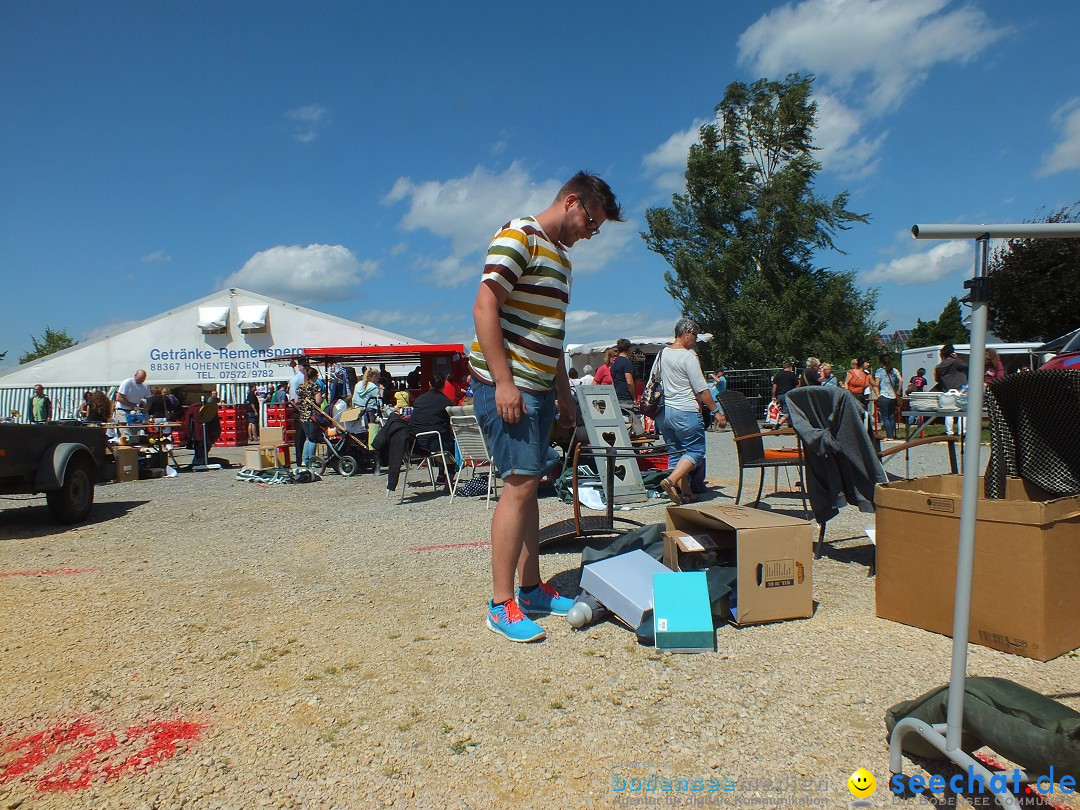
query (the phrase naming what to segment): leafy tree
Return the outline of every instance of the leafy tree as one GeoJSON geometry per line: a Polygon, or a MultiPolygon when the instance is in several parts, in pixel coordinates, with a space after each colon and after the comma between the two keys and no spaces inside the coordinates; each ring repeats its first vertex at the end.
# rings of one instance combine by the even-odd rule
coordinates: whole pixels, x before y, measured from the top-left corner
{"type": "Polygon", "coordinates": [[[853,273],[838,273],[813,266],[816,251],[835,250],[833,234],[869,217],[847,210],[847,192],[828,201],[814,194],[813,183],[821,165],[813,157],[812,137],[817,105],[810,98],[813,77],[791,73],[783,82],[760,80],[751,85],[731,83],[716,110],[717,122],[701,128],[700,142],[692,146],[688,155],[685,193],[673,195],[671,208],[653,208],[646,213],[649,231],[641,234],[648,247],[664,257],[672,269],[664,273],[667,290],[689,316],[715,336],[705,353],[729,365],[766,365],[811,353],[831,357],[846,357],[872,350],[883,325],[874,320],[877,291],[859,291],[853,273]]]}
{"type": "MultiPolygon", "coordinates": [[[[989,320],[992,331],[1005,341],[1048,340],[1080,326],[1080,285],[1076,282],[1080,274],[1080,239],[1033,239],[1011,239],[994,251],[989,260],[988,273],[990,293],[989,320]]],[[[1051,214],[1043,221],[1047,223],[1080,223],[1080,201],[1051,214]]]]}
{"type": "Polygon", "coordinates": [[[66,330],[54,331],[47,325],[45,332],[40,340],[32,336],[33,350],[22,355],[19,360],[20,364],[24,364],[75,345],[79,343],[68,335],[66,330]]]}
{"type": "Polygon", "coordinates": [[[969,339],[967,327],[963,324],[963,315],[960,303],[956,297],[952,297],[942,311],[937,320],[925,322],[919,318],[908,342],[908,346],[914,348],[947,343],[961,344],[967,343],[969,339]]]}

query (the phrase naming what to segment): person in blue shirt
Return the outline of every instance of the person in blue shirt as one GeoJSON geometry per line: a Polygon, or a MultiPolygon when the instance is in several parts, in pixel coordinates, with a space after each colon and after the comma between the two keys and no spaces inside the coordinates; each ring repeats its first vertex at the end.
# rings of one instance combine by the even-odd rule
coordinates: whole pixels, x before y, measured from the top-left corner
{"type": "MultiPolygon", "coordinates": [[[[724,370],[721,366],[716,372],[711,372],[709,376],[713,381],[710,389],[719,412],[717,416],[718,425],[716,430],[724,430],[727,425],[727,420],[719,400],[719,394],[727,391],[727,379],[726,379],[724,370]]],[[[708,425],[712,420],[712,416],[706,413],[705,418],[708,425]]]]}

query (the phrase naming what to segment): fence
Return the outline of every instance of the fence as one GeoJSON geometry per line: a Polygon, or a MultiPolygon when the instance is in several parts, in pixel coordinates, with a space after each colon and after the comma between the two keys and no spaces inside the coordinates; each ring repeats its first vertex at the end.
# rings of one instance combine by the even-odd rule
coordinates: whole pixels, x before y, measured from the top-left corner
{"type": "Polygon", "coordinates": [[[754,412],[758,414],[760,419],[772,397],[772,380],[779,368],[767,369],[725,369],[725,377],[727,381],[727,390],[738,391],[745,396],[754,412]]]}

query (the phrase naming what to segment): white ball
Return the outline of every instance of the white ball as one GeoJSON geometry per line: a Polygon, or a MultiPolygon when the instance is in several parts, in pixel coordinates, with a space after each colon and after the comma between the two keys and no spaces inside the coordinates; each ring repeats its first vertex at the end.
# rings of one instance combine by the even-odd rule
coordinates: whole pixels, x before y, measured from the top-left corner
{"type": "Polygon", "coordinates": [[[592,612],[591,608],[588,604],[579,602],[574,604],[567,614],[567,619],[570,625],[575,628],[580,628],[590,623],[592,619],[592,612]]]}

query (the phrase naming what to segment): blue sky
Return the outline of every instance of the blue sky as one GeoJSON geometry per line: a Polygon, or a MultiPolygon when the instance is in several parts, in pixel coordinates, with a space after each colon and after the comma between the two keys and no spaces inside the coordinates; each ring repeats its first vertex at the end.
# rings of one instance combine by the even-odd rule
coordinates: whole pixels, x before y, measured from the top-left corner
{"type": "Polygon", "coordinates": [[[972,270],[972,245],[914,241],[908,229],[916,222],[1022,222],[1080,200],[1080,3],[1071,0],[1019,3],[1009,0],[805,0],[799,3],[590,1],[518,7],[490,2],[400,4],[245,2],[5,2],[0,7],[0,271],[5,281],[0,343],[10,367],[48,324],[82,341],[234,285],[435,343],[471,338],[471,306],[487,240],[509,217],[542,211],[566,177],[584,167],[610,181],[630,219],[573,248],[575,283],[568,321],[568,342],[668,332],[678,313],[662,282],[666,266],[640,239],[646,208],[668,204],[679,187],[687,149],[731,82],[782,77],[793,69],[816,74],[821,195],[850,190],[852,209],[870,214],[871,223],[838,235],[839,253],[820,255],[818,265],[857,272],[860,285],[880,287],[879,316],[896,329],[936,316],[972,270]]]}

